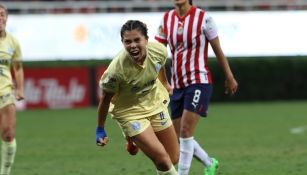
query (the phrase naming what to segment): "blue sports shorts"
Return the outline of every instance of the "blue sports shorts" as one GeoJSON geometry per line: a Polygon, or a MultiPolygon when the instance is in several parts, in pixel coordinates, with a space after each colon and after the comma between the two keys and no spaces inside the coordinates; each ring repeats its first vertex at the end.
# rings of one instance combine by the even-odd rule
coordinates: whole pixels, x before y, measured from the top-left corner
{"type": "Polygon", "coordinates": [[[211,84],[195,84],[184,88],[179,89],[175,89],[173,90],[173,94],[170,98],[171,116],[172,119],[180,118],[182,115],[184,109],[198,114],[203,117],[206,117],[208,112],[208,107],[212,92],[213,89],[211,84]]]}

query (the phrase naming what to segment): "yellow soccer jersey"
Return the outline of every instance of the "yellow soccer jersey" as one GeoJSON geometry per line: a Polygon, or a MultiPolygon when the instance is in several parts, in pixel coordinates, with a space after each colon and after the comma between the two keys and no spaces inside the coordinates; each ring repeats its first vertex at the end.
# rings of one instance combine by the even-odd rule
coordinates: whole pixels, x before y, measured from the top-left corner
{"type": "Polygon", "coordinates": [[[21,61],[21,57],[22,57],[20,46],[18,42],[12,35],[7,32],[6,31],[6,35],[4,38],[0,38],[0,96],[12,91],[13,87],[12,77],[10,72],[11,64],[14,61],[21,61]]]}
{"type": "Polygon", "coordinates": [[[167,51],[165,46],[159,43],[149,42],[147,46],[147,55],[143,65],[141,66],[134,62],[127,52],[123,50],[114,58],[102,76],[99,83],[100,87],[106,91],[116,93],[112,101],[114,106],[110,111],[114,118],[120,121],[126,120],[137,119],[150,116],[159,113],[165,108],[165,104],[169,101],[168,93],[159,80],[158,75],[161,68],[165,64],[167,57],[167,51]]]}

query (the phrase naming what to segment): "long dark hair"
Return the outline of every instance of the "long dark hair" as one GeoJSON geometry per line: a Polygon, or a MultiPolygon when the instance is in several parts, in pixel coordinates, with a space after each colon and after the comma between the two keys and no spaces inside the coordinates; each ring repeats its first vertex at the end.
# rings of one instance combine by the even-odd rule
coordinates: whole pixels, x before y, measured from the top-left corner
{"type": "Polygon", "coordinates": [[[192,0],[189,0],[190,5],[194,5],[193,4],[192,0]]]}

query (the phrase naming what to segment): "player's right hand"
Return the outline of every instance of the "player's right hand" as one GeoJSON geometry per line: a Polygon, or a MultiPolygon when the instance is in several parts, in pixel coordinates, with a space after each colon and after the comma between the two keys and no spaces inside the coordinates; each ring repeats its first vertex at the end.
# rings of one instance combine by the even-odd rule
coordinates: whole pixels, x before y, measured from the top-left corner
{"type": "Polygon", "coordinates": [[[108,138],[106,133],[104,129],[105,128],[99,127],[97,127],[96,130],[96,145],[99,146],[105,146],[108,142],[108,138]]]}
{"type": "Polygon", "coordinates": [[[238,88],[238,84],[236,80],[233,78],[229,79],[226,79],[225,82],[225,94],[232,96],[236,93],[238,88]]]}

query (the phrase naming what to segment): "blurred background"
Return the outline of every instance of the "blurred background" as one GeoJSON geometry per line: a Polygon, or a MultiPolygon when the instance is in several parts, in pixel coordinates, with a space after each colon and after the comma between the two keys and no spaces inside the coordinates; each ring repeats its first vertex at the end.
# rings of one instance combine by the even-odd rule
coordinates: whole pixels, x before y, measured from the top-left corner
{"type": "MultiPolygon", "coordinates": [[[[173,7],[171,0],[44,0],[1,0],[8,7],[9,15],[7,28],[20,42],[23,54],[25,77],[25,100],[17,105],[20,110],[17,116],[16,136],[18,143],[18,150],[15,163],[11,175],[120,175],[146,175],[155,174],[152,164],[141,152],[136,156],[129,156],[125,149],[125,141],[116,123],[108,119],[106,129],[110,138],[110,144],[102,149],[95,147],[96,112],[99,95],[98,80],[112,59],[122,47],[119,34],[121,26],[129,19],[139,19],[147,24],[149,31],[149,40],[153,40],[163,13],[173,7]]],[[[214,83],[214,91],[209,109],[209,117],[200,121],[195,136],[208,152],[219,160],[221,164],[217,175],[303,175],[307,174],[307,61],[307,0],[194,0],[193,4],[208,11],[217,23],[222,47],[239,84],[239,89],[235,96],[229,97],[224,94],[224,75],[210,49],[209,60],[214,83]]],[[[203,166],[194,160],[190,175],[199,175],[203,170],[203,166]]],[[[167,69],[170,64],[170,59],[167,60],[167,69]]]]}
{"type": "MultiPolygon", "coordinates": [[[[97,88],[97,81],[109,62],[122,47],[119,32],[123,23],[129,19],[139,19],[146,23],[149,29],[149,39],[153,40],[155,34],[163,13],[173,7],[172,2],[164,0],[66,0],[62,1],[52,0],[10,0],[2,2],[7,6],[10,13],[7,30],[17,37],[21,44],[24,58],[26,81],[25,80],[26,99],[20,106],[24,108],[59,108],[84,107],[96,105],[99,92],[97,88]]],[[[306,99],[307,55],[307,24],[305,20],[307,16],[307,0],[195,0],[193,4],[208,11],[214,18],[218,26],[222,47],[229,60],[240,86],[240,90],[236,97],[230,98],[223,95],[223,84],[224,78],[214,58],[209,60],[216,89],[212,101],[245,101],[306,99]]],[[[210,49],[209,56],[214,57],[210,49]]]]}

